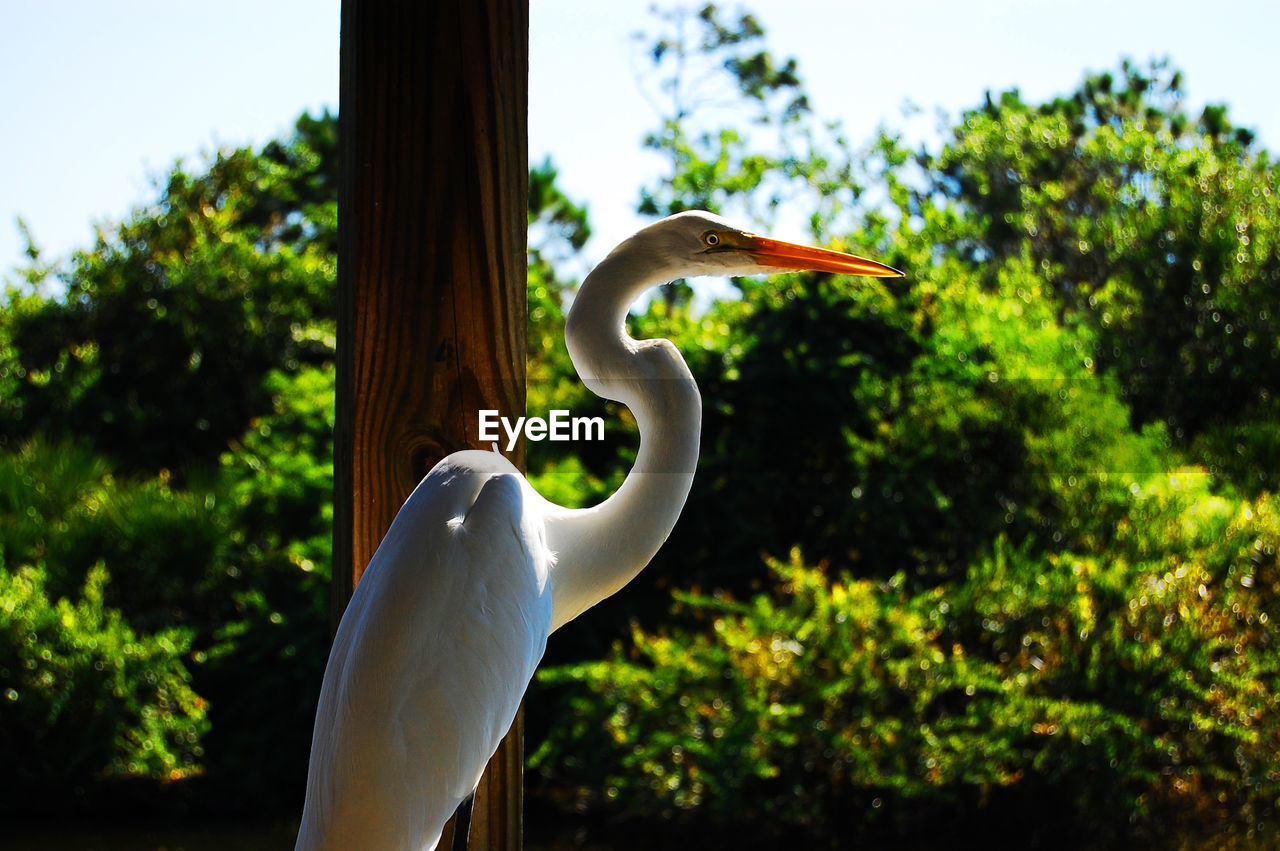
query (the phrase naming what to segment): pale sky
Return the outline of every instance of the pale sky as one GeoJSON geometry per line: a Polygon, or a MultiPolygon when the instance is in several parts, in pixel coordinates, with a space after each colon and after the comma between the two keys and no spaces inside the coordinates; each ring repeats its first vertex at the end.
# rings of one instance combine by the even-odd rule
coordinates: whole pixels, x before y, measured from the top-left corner
{"type": "MultiPolygon", "coordinates": [[[[174,0],[0,0],[4,23],[0,32],[0,270],[6,273],[21,260],[22,244],[13,220],[22,215],[49,257],[91,245],[94,221],[108,225],[156,196],[149,183],[180,157],[195,162],[203,151],[265,142],[287,131],[302,110],[337,109],[339,0],[222,0],[216,4],[174,0]]],[[[1280,4],[1272,0],[1086,0],[984,0],[980,2],[823,0],[758,0],[747,4],[769,31],[768,46],[779,56],[796,56],[817,115],[843,121],[854,139],[862,139],[880,123],[903,127],[901,107],[909,101],[926,110],[914,127],[925,133],[938,106],[952,114],[980,102],[984,91],[1018,86],[1029,100],[1071,91],[1086,71],[1116,68],[1122,55],[1141,61],[1167,54],[1183,72],[1193,113],[1207,102],[1228,102],[1235,123],[1258,130],[1264,146],[1280,151],[1280,100],[1274,95],[1280,67],[1274,39],[1280,30],[1280,4]]],[[[554,157],[569,195],[589,205],[598,236],[586,251],[593,260],[642,222],[633,212],[639,187],[658,166],[640,144],[657,117],[637,88],[638,54],[631,33],[651,25],[650,0],[531,0],[530,160],[554,157]]]]}

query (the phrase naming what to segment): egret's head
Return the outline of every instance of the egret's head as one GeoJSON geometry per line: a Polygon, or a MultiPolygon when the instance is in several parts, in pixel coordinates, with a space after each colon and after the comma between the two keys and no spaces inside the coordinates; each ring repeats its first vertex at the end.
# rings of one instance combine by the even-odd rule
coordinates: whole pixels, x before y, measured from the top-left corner
{"type": "Polygon", "coordinates": [[[736,227],[720,217],[703,211],[687,211],[667,217],[641,230],[619,248],[655,270],[662,270],[670,279],[703,275],[730,277],[772,273],[780,271],[821,271],[844,274],[881,277],[901,277],[902,272],[872,260],[832,250],[798,245],[757,235],[736,227]]]}

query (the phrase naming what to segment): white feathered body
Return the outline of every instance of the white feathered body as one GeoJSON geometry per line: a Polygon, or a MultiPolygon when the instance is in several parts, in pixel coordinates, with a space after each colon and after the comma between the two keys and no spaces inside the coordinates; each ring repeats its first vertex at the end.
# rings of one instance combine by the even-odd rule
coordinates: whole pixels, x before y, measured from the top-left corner
{"type": "Polygon", "coordinates": [[[299,849],[434,849],[446,821],[474,787],[510,725],[545,648],[553,614],[548,575],[553,558],[546,545],[538,496],[512,464],[494,452],[464,451],[445,458],[425,478],[403,506],[358,585],[341,622],[327,665],[316,719],[299,849]]]}
{"type": "Polygon", "coordinates": [[[559,508],[542,499],[512,465],[493,452],[456,452],[434,468],[405,503],[361,581],[342,620],[326,670],[314,735],[299,849],[433,849],[448,818],[473,789],[511,722],[552,631],[631,582],[663,544],[687,499],[698,457],[702,404],[692,375],[672,343],[632,340],[624,330],[628,306],[648,288],[687,275],[744,275],[789,268],[890,277],[902,273],[864,258],[767,239],[735,228],[708,212],[685,211],[648,226],[618,246],[585,280],[566,319],[566,345],[576,370],[593,392],[629,407],[642,435],[636,463],[617,492],[600,504],[584,509],[559,508]]]}

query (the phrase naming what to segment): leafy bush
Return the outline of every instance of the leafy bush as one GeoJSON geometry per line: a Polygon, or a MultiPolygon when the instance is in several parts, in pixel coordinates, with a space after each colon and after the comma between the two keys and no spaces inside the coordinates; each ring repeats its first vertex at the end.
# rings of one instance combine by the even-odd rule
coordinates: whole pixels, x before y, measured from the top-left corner
{"type": "Polygon", "coordinates": [[[92,434],[96,449],[123,471],[153,473],[169,468],[181,477],[190,469],[210,464],[271,400],[261,383],[269,371],[331,360],[333,324],[331,311],[336,223],[336,117],[303,115],[291,140],[271,143],[260,152],[244,149],[220,153],[191,174],[176,164],[151,207],[137,209],[120,227],[101,233],[94,250],[80,252],[60,271],[56,297],[45,298],[33,287],[8,294],[0,319],[0,383],[7,391],[0,413],[0,443],[17,444],[40,433],[55,439],[92,434]]]}
{"type": "Polygon", "coordinates": [[[213,728],[206,742],[208,777],[222,804],[258,810],[265,805],[292,807],[301,799],[316,705],[329,642],[329,591],[332,508],[332,433],[334,409],[334,369],[327,367],[301,367],[294,375],[276,371],[265,379],[273,400],[270,412],[252,421],[248,430],[222,456],[215,487],[228,536],[223,570],[235,579],[227,584],[235,615],[206,634],[207,661],[199,673],[199,684],[210,699],[213,728]],[[274,755],[268,766],[263,764],[262,753],[274,755]]]}
{"type": "MultiPolygon", "coordinates": [[[[1087,76],[1069,96],[1029,105],[1015,91],[992,95],[953,123],[939,151],[911,150],[888,131],[858,147],[811,111],[795,61],[767,53],[758,19],[708,6],[663,14],[648,56],[670,108],[647,142],[671,168],[640,195],[647,212],[707,207],[756,225],[805,222],[814,241],[873,255],[910,272],[902,282],[801,274],[739,283],[741,297],[694,307],[687,285],[664,289],[632,323],[635,336],[668,336],[684,353],[706,399],[701,467],[681,523],[637,583],[577,621],[550,645],[551,662],[600,657],[627,621],[640,625],[605,661],[558,667],[544,678],[573,711],[553,713],[535,692],[528,721],[541,788],[613,813],[745,829],[744,845],[792,827],[831,844],[931,829],[1006,830],[1008,846],[1080,832],[1099,838],[1158,825],[1246,823],[1277,801],[1276,657],[1278,408],[1276,164],[1217,107],[1186,116],[1178,76],[1162,66],[1087,76]],[[708,110],[696,95],[707,81],[737,100],[708,110]]],[[[61,267],[35,257],[0,309],[0,541],[5,561],[0,677],[40,676],[0,694],[0,745],[20,759],[11,785],[56,792],[104,779],[179,777],[200,767],[209,805],[296,808],[327,637],[337,119],[302,118],[290,140],[174,168],[149,206],[61,267]],[[82,707],[102,693],[103,722],[82,707]]],[[[547,162],[530,172],[529,409],[604,416],[609,441],[529,446],[530,479],[560,503],[588,505],[615,489],[634,457],[633,422],[623,408],[594,398],[575,377],[561,341],[571,255],[590,234],[586,214],[559,191],[547,162]]]]}
{"type": "MultiPolygon", "coordinates": [[[[1266,418],[1280,373],[1274,347],[1280,315],[1276,283],[1279,279],[1277,165],[1248,129],[1232,127],[1225,107],[1210,105],[1196,118],[1184,112],[1181,74],[1161,62],[1142,67],[1126,61],[1118,71],[1089,75],[1071,94],[1039,104],[1026,103],[1016,90],[988,96],[983,106],[965,112],[941,153],[921,157],[937,199],[955,201],[982,227],[962,235],[934,232],[935,243],[980,261],[1025,254],[1035,259],[1066,320],[1091,326],[1100,340],[1095,355],[1101,369],[1118,377],[1138,423],[1161,419],[1180,443],[1203,433],[1266,418]]],[[[1235,482],[1251,491],[1274,486],[1275,446],[1268,455],[1250,456],[1255,466],[1235,482]]]]}
{"type": "Polygon", "coordinates": [[[41,799],[109,780],[141,777],[159,781],[183,778],[198,770],[203,736],[208,730],[205,701],[193,691],[186,661],[192,638],[190,630],[170,629],[139,637],[118,611],[104,604],[109,577],[100,563],[90,570],[79,600],[51,600],[46,591],[47,572],[40,566],[0,569],[0,746],[6,756],[6,769],[0,777],[4,811],[16,812],[41,803],[41,799]]]}
{"type": "Polygon", "coordinates": [[[120,610],[133,627],[148,631],[179,623],[204,627],[227,620],[231,610],[223,589],[226,530],[213,495],[174,488],[165,473],[150,479],[116,478],[109,463],[85,444],[34,439],[0,456],[0,545],[11,564],[43,564],[50,594],[55,598],[75,594],[95,565],[102,564],[117,578],[105,589],[108,605],[120,610]]]}
{"type": "Polygon", "coordinates": [[[1133,829],[1154,831],[1189,822],[1252,821],[1280,796],[1280,768],[1273,753],[1280,734],[1280,654],[1271,633],[1279,584],[1280,506],[1273,498],[1251,503],[1211,495],[1203,472],[1186,470],[1135,489],[1115,532],[1118,548],[1104,555],[1061,552],[1045,557],[1000,541],[958,584],[909,593],[901,577],[875,583],[804,566],[797,551],[787,563],[771,562],[780,587],[743,603],[679,593],[678,608],[709,629],[639,630],[605,660],[544,672],[542,682],[570,690],[571,721],[532,760],[547,775],[573,777],[575,794],[635,817],[684,815],[724,831],[740,827],[759,837],[790,826],[844,845],[851,835],[911,835],[927,814],[930,832],[948,824],[991,833],[1050,837],[1077,830],[1093,840],[1133,829]]]}
{"type": "MultiPolygon", "coordinates": [[[[39,590],[51,600],[75,595],[89,582],[120,629],[138,636],[136,643],[164,642],[201,698],[202,731],[197,764],[204,789],[217,789],[220,807],[298,799],[328,635],[329,444],[332,421],[332,369],[303,368],[293,375],[276,374],[269,383],[277,409],[257,421],[200,489],[177,489],[164,474],[148,479],[117,477],[108,462],[83,445],[32,440],[13,452],[0,454],[0,550],[11,564],[40,566],[39,590]],[[261,754],[268,749],[280,757],[268,771],[261,770],[261,754]],[[120,578],[108,583],[94,579],[98,571],[120,578]]],[[[118,673],[127,688],[146,690],[153,675],[148,668],[131,666],[118,673]]],[[[39,653],[8,634],[0,653],[39,653]]]]}

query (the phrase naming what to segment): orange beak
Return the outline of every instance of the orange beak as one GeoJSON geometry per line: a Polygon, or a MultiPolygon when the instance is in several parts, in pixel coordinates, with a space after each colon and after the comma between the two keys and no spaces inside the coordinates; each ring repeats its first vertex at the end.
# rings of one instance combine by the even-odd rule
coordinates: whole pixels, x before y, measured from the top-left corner
{"type": "Polygon", "coordinates": [[[799,245],[752,234],[746,235],[741,249],[759,264],[794,271],[819,271],[843,274],[876,277],[904,277],[905,273],[873,260],[833,250],[799,245]]]}

